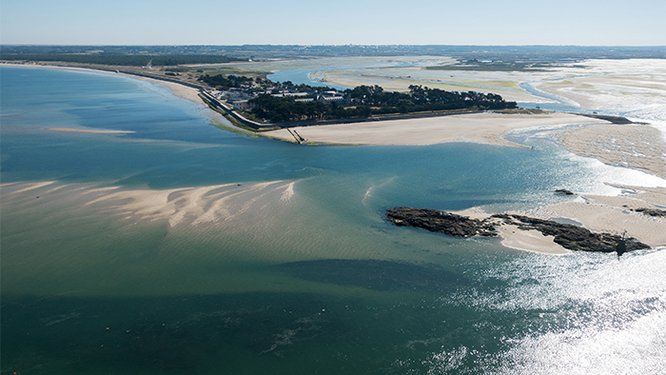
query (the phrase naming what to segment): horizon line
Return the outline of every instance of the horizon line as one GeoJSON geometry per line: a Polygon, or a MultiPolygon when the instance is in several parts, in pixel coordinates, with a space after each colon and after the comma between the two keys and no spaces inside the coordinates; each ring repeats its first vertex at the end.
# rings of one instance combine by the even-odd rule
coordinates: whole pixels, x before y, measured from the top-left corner
{"type": "Polygon", "coordinates": [[[103,47],[131,46],[138,47],[161,46],[159,47],[200,46],[233,47],[256,46],[293,47],[393,47],[397,46],[414,47],[426,47],[430,46],[439,47],[604,47],[627,48],[666,48],[666,44],[660,45],[651,45],[647,44],[643,45],[634,45],[620,44],[616,45],[610,44],[286,44],[276,44],[270,43],[262,44],[256,43],[234,44],[87,44],[70,44],[48,43],[0,43],[0,46],[69,46],[84,47],[88,46],[103,47]]]}

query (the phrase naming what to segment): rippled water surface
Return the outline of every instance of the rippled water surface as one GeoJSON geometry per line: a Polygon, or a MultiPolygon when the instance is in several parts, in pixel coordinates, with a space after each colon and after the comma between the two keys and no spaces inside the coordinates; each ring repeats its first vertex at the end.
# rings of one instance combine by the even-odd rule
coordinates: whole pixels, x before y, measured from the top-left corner
{"type": "Polygon", "coordinates": [[[558,151],[551,143],[528,135],[516,135],[535,149],[452,144],[423,147],[304,147],[222,131],[205,108],[176,98],[159,86],[111,74],[3,67],[1,71],[1,135],[2,371],[25,373],[474,373],[658,373],[666,339],[664,253],[652,251],[626,254],[620,262],[611,255],[577,254],[555,257],[504,249],[496,239],[460,240],[387,225],[381,212],[399,204],[456,210],[484,204],[491,208],[532,207],[559,199],[551,190],[562,187],[591,192],[604,187],[590,163],[558,151]],[[127,131],[123,135],[58,131],[53,128],[127,131]]]}

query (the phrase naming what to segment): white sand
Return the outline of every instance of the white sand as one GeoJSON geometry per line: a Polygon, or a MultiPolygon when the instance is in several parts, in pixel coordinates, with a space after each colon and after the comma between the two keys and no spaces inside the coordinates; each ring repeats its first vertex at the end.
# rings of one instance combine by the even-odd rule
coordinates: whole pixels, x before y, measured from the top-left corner
{"type": "MultiPolygon", "coordinates": [[[[654,248],[666,245],[666,218],[650,216],[630,210],[638,208],[666,208],[666,188],[623,187],[629,190],[634,190],[636,194],[627,194],[619,196],[599,196],[593,195],[575,198],[570,201],[539,207],[533,210],[514,212],[513,213],[550,220],[566,219],[575,221],[590,231],[621,235],[625,233],[654,248]]],[[[522,230],[513,225],[499,224],[498,230],[503,246],[515,249],[546,254],[557,255],[567,254],[572,252],[553,242],[554,236],[546,236],[535,230],[522,230]]],[[[485,219],[490,215],[478,206],[454,213],[477,219],[485,219]]]]}
{"type": "MultiPolygon", "coordinates": [[[[503,246],[514,249],[519,250],[552,255],[561,255],[570,253],[571,252],[555,242],[553,236],[546,236],[536,230],[522,230],[514,225],[509,225],[497,220],[497,229],[503,246]]],[[[467,209],[453,212],[458,215],[466,216],[472,219],[483,220],[488,218],[490,214],[480,207],[472,207],[467,209]]]]}
{"type": "Polygon", "coordinates": [[[545,254],[558,255],[567,254],[571,252],[560,245],[554,242],[554,236],[546,236],[536,230],[522,230],[513,225],[502,225],[497,229],[502,239],[501,244],[506,247],[514,249],[545,254]]]}
{"type": "Polygon", "coordinates": [[[641,190],[636,195],[612,196],[585,196],[583,200],[576,200],[543,207],[528,212],[525,214],[547,219],[558,218],[565,218],[577,221],[589,230],[620,235],[626,231],[627,235],[638,239],[651,247],[666,246],[666,218],[654,217],[632,211],[629,208],[655,208],[659,205],[666,206],[666,188],[636,188],[641,190]]]}
{"type": "Polygon", "coordinates": [[[201,98],[199,96],[199,90],[188,86],[177,83],[155,79],[146,77],[131,75],[126,75],[132,78],[150,82],[152,83],[169,89],[172,94],[178,97],[192,102],[201,105],[205,105],[201,98]]]}
{"type": "MultiPolygon", "coordinates": [[[[488,112],[482,113],[412,119],[314,126],[293,128],[309,143],[345,144],[354,145],[427,145],[451,142],[468,142],[498,145],[517,146],[503,137],[510,131],[535,127],[547,127],[562,126],[572,124],[598,124],[606,122],[600,120],[568,114],[556,113],[534,115],[526,114],[506,114],[488,112]]],[[[281,129],[261,134],[291,142],[296,141],[286,129],[281,129]]]]}

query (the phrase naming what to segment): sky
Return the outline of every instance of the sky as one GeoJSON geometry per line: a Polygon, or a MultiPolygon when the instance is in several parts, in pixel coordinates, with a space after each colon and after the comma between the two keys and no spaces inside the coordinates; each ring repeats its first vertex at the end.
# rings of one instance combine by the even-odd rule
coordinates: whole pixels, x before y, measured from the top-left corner
{"type": "Polygon", "coordinates": [[[666,0],[360,0],[190,0],[186,1],[164,0],[117,0],[109,1],[87,0],[0,0],[0,44],[43,44],[152,45],[212,44],[223,45],[256,44],[411,44],[493,45],[666,45],[666,0]]]}

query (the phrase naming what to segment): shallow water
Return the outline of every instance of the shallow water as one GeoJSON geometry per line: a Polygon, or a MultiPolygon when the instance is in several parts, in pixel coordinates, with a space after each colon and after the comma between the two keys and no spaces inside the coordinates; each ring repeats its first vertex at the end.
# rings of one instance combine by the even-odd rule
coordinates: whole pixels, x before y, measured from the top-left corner
{"type": "Polygon", "coordinates": [[[207,109],[176,98],[159,86],[110,74],[2,67],[1,73],[1,136],[2,304],[2,371],[33,373],[223,373],[480,373],[593,373],[599,370],[650,374],[657,368],[664,343],[665,285],[661,274],[666,261],[663,252],[640,252],[624,256],[621,262],[609,255],[576,254],[556,258],[504,249],[496,239],[459,240],[389,225],[382,218],[384,208],[400,205],[455,209],[486,205],[491,209],[535,206],[564,199],[551,194],[556,187],[595,192],[603,188],[602,169],[558,150],[552,143],[532,134],[515,135],[535,149],[453,144],[419,147],[306,147],[239,135],[214,127],[207,109]],[[56,127],[126,130],[136,133],[117,135],[54,132],[56,127]]]}

